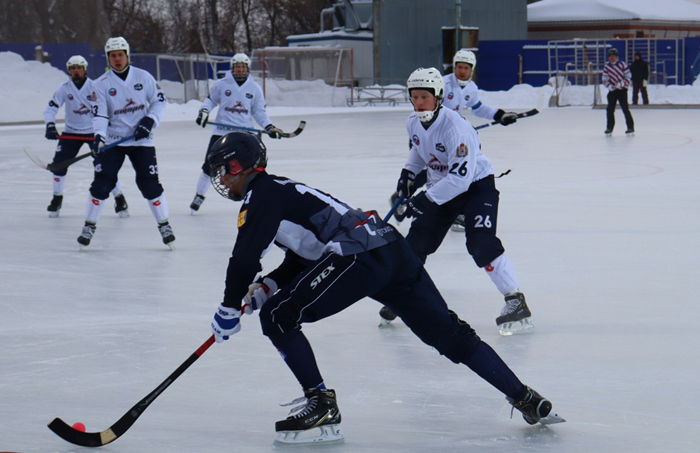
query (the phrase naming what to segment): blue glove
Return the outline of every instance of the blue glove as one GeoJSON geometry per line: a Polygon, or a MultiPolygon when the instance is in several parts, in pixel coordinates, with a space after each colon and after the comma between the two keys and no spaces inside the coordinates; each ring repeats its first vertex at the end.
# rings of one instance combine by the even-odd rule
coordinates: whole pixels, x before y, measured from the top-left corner
{"type": "Polygon", "coordinates": [[[207,124],[209,115],[209,112],[207,108],[201,108],[198,113],[197,119],[195,120],[197,125],[199,125],[204,128],[207,124]]]}
{"type": "Polygon", "coordinates": [[[151,117],[145,116],[139,123],[136,128],[134,136],[135,141],[141,140],[149,137],[155,121],[151,117]]]}
{"type": "Polygon", "coordinates": [[[215,314],[210,326],[218,344],[240,331],[240,322],[241,311],[231,307],[226,307],[220,304],[215,314]]]}
{"type": "Polygon", "coordinates": [[[421,192],[421,193],[409,199],[406,203],[406,208],[405,217],[417,217],[424,214],[434,203],[429,200],[425,192],[421,192]]]}
{"type": "Polygon", "coordinates": [[[276,139],[281,139],[283,131],[272,124],[269,124],[265,129],[266,132],[271,138],[276,139]]]}
{"type": "Polygon", "coordinates": [[[403,168],[401,172],[400,177],[397,183],[396,191],[400,197],[402,195],[407,198],[412,196],[416,189],[414,186],[414,183],[416,175],[412,172],[405,168],[403,168]]]}
{"type": "Polygon", "coordinates": [[[93,156],[96,156],[103,151],[101,148],[105,145],[105,140],[101,135],[97,134],[94,136],[94,140],[90,144],[90,148],[92,152],[93,156]]]}
{"type": "Polygon", "coordinates": [[[241,313],[247,314],[251,314],[255,311],[261,308],[268,298],[276,292],[278,288],[278,286],[276,282],[270,278],[266,278],[254,283],[249,286],[249,290],[242,302],[241,313]]]}
{"type": "Polygon", "coordinates": [[[59,135],[57,130],[55,126],[55,123],[51,122],[52,123],[47,123],[46,126],[45,138],[51,140],[57,140],[59,135]]]}
{"type": "Polygon", "coordinates": [[[494,120],[503,125],[506,126],[516,122],[517,120],[517,114],[513,112],[506,112],[499,108],[494,116],[494,120]]]}

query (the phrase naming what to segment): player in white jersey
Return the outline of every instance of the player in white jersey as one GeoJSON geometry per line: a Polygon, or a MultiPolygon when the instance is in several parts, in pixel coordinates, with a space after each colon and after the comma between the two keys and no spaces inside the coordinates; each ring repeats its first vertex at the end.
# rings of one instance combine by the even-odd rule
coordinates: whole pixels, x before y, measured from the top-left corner
{"type": "Polygon", "coordinates": [[[95,159],[95,172],[87,203],[86,220],[81,234],[77,240],[83,247],[89,244],[94,234],[97,222],[107,195],[116,183],[118,173],[126,157],[131,161],[136,175],[136,183],[156,219],[163,243],[173,248],[174,235],[168,221],[168,205],[159,180],[155,146],[153,146],[152,131],[159,124],[167,104],[163,91],[149,73],[130,64],[129,44],[123,37],[114,37],[107,40],[105,51],[110,70],[95,81],[96,98],[93,104],[93,123],[95,138],[91,146],[95,159]],[[122,140],[126,140],[118,145],[103,151],[102,146],[122,140]]]}
{"type": "Polygon", "coordinates": [[[442,106],[459,112],[463,109],[472,109],[472,113],[478,117],[490,120],[496,121],[505,126],[517,122],[517,115],[513,112],[506,112],[501,109],[496,109],[480,102],[478,87],[472,79],[473,71],[476,66],[476,57],[474,53],[465,49],[461,49],[453,56],[453,73],[443,77],[445,88],[445,94],[442,106]]]}
{"type": "MultiPolygon", "coordinates": [[[[253,118],[267,133],[270,137],[280,139],[282,131],[273,125],[266,111],[266,104],[261,87],[250,76],[251,59],[245,53],[236,53],[230,61],[230,71],[226,73],[224,77],[215,82],[208,97],[203,101],[196,120],[196,124],[206,128],[209,114],[218,105],[216,123],[247,128],[253,128],[253,118]]],[[[196,194],[190,206],[192,213],[198,211],[204,200],[210,184],[209,165],[207,161],[207,157],[214,143],[222,136],[234,130],[219,126],[215,126],[207,148],[204,160],[196,187],[196,194]]]]}
{"type": "MultiPolygon", "coordinates": [[[[478,134],[471,124],[455,111],[443,107],[440,102],[444,92],[444,81],[436,68],[420,69],[412,73],[408,80],[409,94],[415,110],[406,121],[411,145],[408,158],[397,185],[397,194],[407,197],[405,217],[414,217],[407,238],[408,242],[422,261],[437,250],[457,215],[465,215],[466,248],[479,267],[484,269],[505,299],[505,306],[496,321],[502,336],[532,329],[531,314],[519,286],[513,265],[505,254],[503,245],[496,235],[499,197],[490,160],[482,152],[478,134]],[[426,189],[415,196],[415,175],[427,167],[426,189]]],[[[379,314],[386,320],[393,315],[385,306],[379,314]]]]}
{"type": "MultiPolygon", "coordinates": [[[[45,137],[50,140],[59,140],[52,163],[54,165],[72,158],[76,156],[83,144],[93,140],[91,104],[94,98],[94,82],[87,75],[88,64],[84,57],[75,54],[65,63],[70,79],[59,86],[43,113],[46,128],[45,137]],[[55,125],[56,118],[59,108],[65,104],[65,125],[63,134],[59,135],[55,125]]],[[[47,209],[50,217],[58,217],[62,205],[63,193],[66,183],[67,167],[52,171],[53,185],[53,197],[47,209]]],[[[128,217],[128,206],[124,196],[121,191],[121,185],[118,180],[112,192],[115,198],[115,212],[121,217],[128,217]]]]}

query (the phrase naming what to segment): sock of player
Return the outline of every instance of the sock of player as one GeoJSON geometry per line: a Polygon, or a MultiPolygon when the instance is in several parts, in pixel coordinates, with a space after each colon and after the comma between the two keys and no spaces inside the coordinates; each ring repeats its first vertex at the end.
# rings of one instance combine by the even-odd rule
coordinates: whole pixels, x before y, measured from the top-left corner
{"type": "Polygon", "coordinates": [[[164,194],[161,194],[160,196],[154,199],[148,200],[150,209],[151,209],[152,213],[159,224],[163,222],[168,220],[169,213],[167,201],[164,194]]]}
{"type": "Polygon", "coordinates": [[[501,254],[501,255],[483,268],[486,272],[500,292],[504,295],[516,288],[518,288],[518,282],[514,268],[512,264],[505,254],[501,254]]]}
{"type": "Polygon", "coordinates": [[[66,183],[66,178],[65,174],[64,176],[52,175],[53,181],[53,194],[56,195],[60,195],[63,193],[66,183]]]}
{"type": "Polygon", "coordinates": [[[104,206],[104,200],[100,200],[93,197],[89,194],[86,207],[86,221],[96,224],[98,220],[104,206]]]}
{"type": "Polygon", "coordinates": [[[211,185],[211,178],[203,172],[201,172],[197,184],[196,189],[196,193],[203,196],[206,195],[208,190],[211,185]]]}
{"type": "Polygon", "coordinates": [[[463,363],[478,375],[504,394],[509,397],[515,399],[519,398],[524,391],[524,386],[512,371],[489,345],[481,341],[470,357],[463,363]]]}
{"type": "Polygon", "coordinates": [[[121,180],[117,180],[117,184],[116,182],[114,189],[110,193],[114,196],[116,196],[122,193],[122,185],[120,181],[121,180]]]}
{"type": "Polygon", "coordinates": [[[285,344],[278,348],[286,363],[304,390],[316,388],[322,388],[324,382],[317,365],[313,351],[305,336],[301,332],[297,332],[285,344]]]}

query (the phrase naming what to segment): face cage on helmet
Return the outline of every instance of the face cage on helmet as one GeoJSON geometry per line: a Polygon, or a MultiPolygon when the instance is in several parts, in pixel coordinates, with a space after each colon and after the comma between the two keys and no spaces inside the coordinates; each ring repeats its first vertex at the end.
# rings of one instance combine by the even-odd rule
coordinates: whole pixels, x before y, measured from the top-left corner
{"type": "Polygon", "coordinates": [[[257,169],[251,168],[244,170],[238,161],[239,160],[232,160],[230,161],[219,165],[215,168],[212,168],[210,172],[211,174],[210,178],[213,186],[218,193],[224,197],[236,201],[242,200],[242,194],[238,195],[230,191],[229,185],[246,176],[257,169]],[[229,176],[225,184],[221,182],[222,176],[229,176]]]}

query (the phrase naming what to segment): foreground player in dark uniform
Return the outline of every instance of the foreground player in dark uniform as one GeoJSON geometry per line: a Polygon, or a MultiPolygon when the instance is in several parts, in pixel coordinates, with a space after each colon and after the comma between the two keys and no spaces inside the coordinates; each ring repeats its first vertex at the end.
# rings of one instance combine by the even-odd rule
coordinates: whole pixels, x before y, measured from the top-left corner
{"type": "Polygon", "coordinates": [[[471,327],[450,310],[409,244],[392,225],[384,223],[375,211],[362,211],[328,194],[295,181],[266,173],[266,148],[256,136],[242,131],[226,134],[215,143],[209,156],[212,184],[221,195],[235,201],[243,201],[238,218],[238,235],[228,266],[224,297],[210,325],[218,343],[240,331],[240,317],[261,307],[260,318],[263,332],[280,352],[303,389],[305,396],[287,419],[276,422],[277,441],[288,443],[337,440],[344,438],[339,428],[341,418],[334,390],[326,388],[311,347],[301,329],[303,323],[314,322],[338,313],[364,297],[370,297],[390,307],[421,340],[455,363],[464,364],[500,391],[530,424],[564,421],[554,413],[550,402],[520,381],[490,346],[483,342],[471,327]],[[286,250],[285,258],[278,268],[251,285],[261,268],[261,257],[273,243],[286,250]],[[321,434],[309,438],[301,434],[315,428],[321,428],[321,434]]]}

